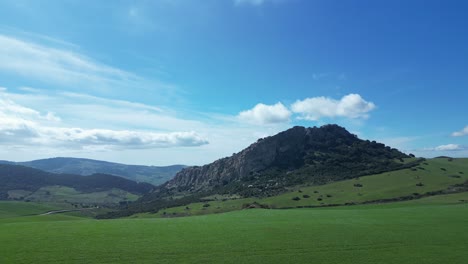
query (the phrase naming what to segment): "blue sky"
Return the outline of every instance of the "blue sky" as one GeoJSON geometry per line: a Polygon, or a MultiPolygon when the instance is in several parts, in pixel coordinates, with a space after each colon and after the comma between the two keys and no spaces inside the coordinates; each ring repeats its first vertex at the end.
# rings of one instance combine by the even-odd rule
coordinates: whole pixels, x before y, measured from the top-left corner
{"type": "Polygon", "coordinates": [[[134,164],[166,165],[173,164],[201,165],[240,151],[260,137],[271,135],[296,125],[309,126],[337,123],[364,139],[376,140],[410,153],[426,157],[442,155],[468,157],[468,22],[466,1],[431,1],[237,0],[84,1],[38,1],[0,0],[0,159],[25,160],[61,156],[92,158],[134,164]]]}

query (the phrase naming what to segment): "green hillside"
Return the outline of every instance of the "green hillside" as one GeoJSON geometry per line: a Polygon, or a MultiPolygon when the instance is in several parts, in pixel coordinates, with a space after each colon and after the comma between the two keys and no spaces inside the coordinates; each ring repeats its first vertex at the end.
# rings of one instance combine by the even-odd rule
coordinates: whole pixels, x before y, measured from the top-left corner
{"type": "Polygon", "coordinates": [[[140,196],[118,189],[112,189],[103,191],[95,192],[85,193],[78,191],[73,188],[61,186],[46,186],[24,197],[25,200],[41,202],[64,203],[102,204],[116,204],[122,201],[132,201],[136,200],[140,196]]]}
{"type": "Polygon", "coordinates": [[[375,202],[385,199],[401,200],[416,199],[427,196],[439,191],[450,192],[451,186],[468,181],[468,159],[435,158],[427,160],[412,168],[361,177],[354,179],[314,186],[298,186],[291,188],[289,192],[277,196],[262,198],[231,199],[233,197],[217,195],[206,197],[204,201],[176,207],[163,209],[155,213],[146,215],[155,217],[182,216],[215,213],[238,210],[250,205],[255,202],[266,207],[277,208],[313,207],[320,206],[352,204],[356,203],[375,202]]]}
{"type": "Polygon", "coordinates": [[[89,176],[84,176],[68,174],[55,174],[23,166],[16,165],[0,164],[0,200],[10,200],[58,204],[62,207],[83,208],[102,206],[116,206],[120,203],[125,203],[136,200],[143,194],[152,190],[154,186],[147,183],[139,183],[126,179],[112,175],[96,174],[89,176]]]}

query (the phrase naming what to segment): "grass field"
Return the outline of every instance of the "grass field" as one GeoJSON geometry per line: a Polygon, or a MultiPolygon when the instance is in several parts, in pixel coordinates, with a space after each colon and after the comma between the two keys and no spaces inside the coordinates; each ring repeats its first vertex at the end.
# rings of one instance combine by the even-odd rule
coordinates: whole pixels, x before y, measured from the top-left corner
{"type": "Polygon", "coordinates": [[[0,263],[399,263],[466,263],[468,256],[468,204],[459,200],[468,199],[467,192],[426,198],[414,201],[381,205],[367,205],[324,208],[276,210],[253,209],[219,214],[180,218],[167,218],[94,220],[61,215],[19,217],[14,221],[0,222],[0,263]]]}
{"type": "Polygon", "coordinates": [[[7,201],[0,201],[0,219],[10,218],[14,218],[22,216],[34,215],[43,213],[49,211],[58,209],[58,207],[49,204],[29,203],[25,202],[7,201]]]}

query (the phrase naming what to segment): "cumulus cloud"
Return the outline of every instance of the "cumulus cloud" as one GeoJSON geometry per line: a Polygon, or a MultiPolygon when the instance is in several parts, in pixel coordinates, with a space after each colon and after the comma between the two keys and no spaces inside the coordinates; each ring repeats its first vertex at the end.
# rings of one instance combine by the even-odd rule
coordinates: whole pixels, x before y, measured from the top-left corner
{"type": "Polygon", "coordinates": [[[441,145],[434,148],[434,150],[439,151],[451,151],[460,150],[464,149],[459,145],[457,144],[449,144],[445,145],[441,145]]]}
{"type": "Polygon", "coordinates": [[[251,123],[262,124],[266,124],[281,123],[289,121],[291,113],[282,103],[279,102],[273,105],[266,105],[261,103],[257,104],[254,108],[239,113],[238,118],[244,121],[251,123]]]}
{"type": "Polygon", "coordinates": [[[299,100],[292,104],[291,108],[294,113],[300,114],[301,119],[316,121],[324,117],[331,118],[337,117],[356,118],[368,118],[368,113],[376,107],[374,103],[366,101],[358,94],[350,94],[343,97],[339,100],[337,100],[327,97],[319,97],[307,98],[303,100],[299,100]]]}
{"type": "Polygon", "coordinates": [[[24,146],[38,146],[63,147],[80,149],[92,146],[105,146],[109,148],[124,148],[129,149],[152,148],[163,148],[183,146],[185,147],[205,145],[209,142],[194,131],[186,132],[177,132],[160,133],[145,131],[119,130],[109,129],[90,129],[75,127],[69,127],[64,125],[59,117],[50,112],[43,114],[35,110],[16,103],[10,99],[4,93],[0,95],[0,141],[3,145],[24,146]]]}
{"type": "Polygon", "coordinates": [[[460,131],[454,132],[453,131],[452,136],[457,137],[464,136],[468,135],[468,126],[465,127],[465,128],[460,131]]]}

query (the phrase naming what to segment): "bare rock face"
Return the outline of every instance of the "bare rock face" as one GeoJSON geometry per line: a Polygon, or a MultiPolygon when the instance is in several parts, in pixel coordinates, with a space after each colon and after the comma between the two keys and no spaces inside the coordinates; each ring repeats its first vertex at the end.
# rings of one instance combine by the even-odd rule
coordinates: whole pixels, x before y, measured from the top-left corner
{"type": "Polygon", "coordinates": [[[294,170],[303,166],[305,161],[305,156],[315,150],[320,151],[320,142],[332,141],[338,141],[342,144],[349,145],[356,141],[360,141],[355,135],[351,134],[343,128],[336,125],[328,125],[321,127],[306,128],[297,126],[273,136],[261,139],[240,152],[230,157],[220,159],[208,165],[191,167],[183,169],[171,180],[164,185],[165,188],[170,189],[176,188],[180,191],[195,191],[206,190],[215,187],[223,186],[232,182],[241,180],[253,175],[259,175],[264,171],[271,168],[277,168],[286,171],[294,170]]]}

